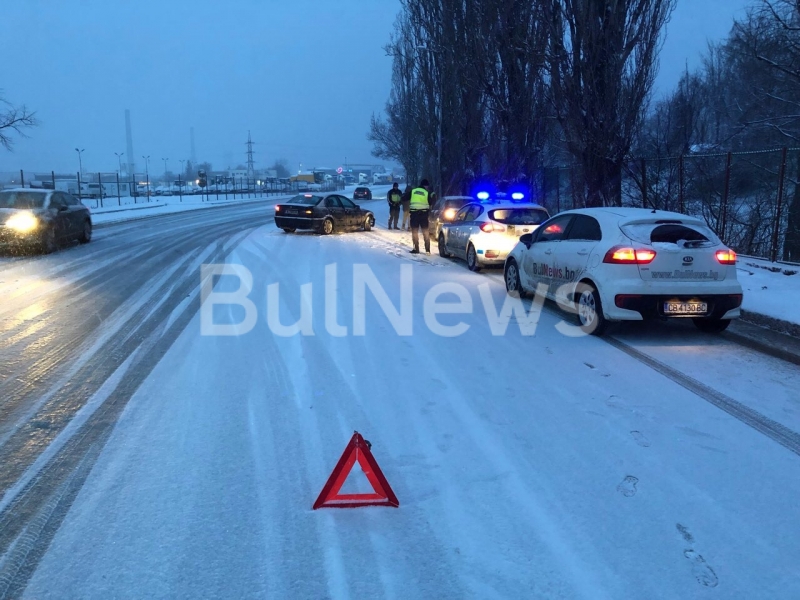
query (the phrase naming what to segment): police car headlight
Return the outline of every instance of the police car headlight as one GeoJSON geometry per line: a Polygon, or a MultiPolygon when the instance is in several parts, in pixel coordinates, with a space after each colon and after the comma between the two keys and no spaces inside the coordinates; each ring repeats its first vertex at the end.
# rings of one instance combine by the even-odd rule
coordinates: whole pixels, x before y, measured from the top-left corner
{"type": "Polygon", "coordinates": [[[13,215],[6,220],[5,225],[8,228],[20,233],[28,233],[34,230],[39,226],[39,222],[37,218],[33,213],[27,212],[21,212],[13,215]]]}
{"type": "Polygon", "coordinates": [[[451,219],[455,216],[456,212],[457,211],[453,208],[449,208],[444,211],[443,215],[445,219],[451,219]]]}

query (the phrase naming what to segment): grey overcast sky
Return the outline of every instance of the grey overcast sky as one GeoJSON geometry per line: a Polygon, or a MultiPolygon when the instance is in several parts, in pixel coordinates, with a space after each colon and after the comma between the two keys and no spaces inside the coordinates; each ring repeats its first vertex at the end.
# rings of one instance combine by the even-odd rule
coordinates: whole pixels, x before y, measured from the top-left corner
{"type": "MultiPolygon", "coordinates": [[[[126,152],[124,109],[131,109],[135,163],[143,171],[143,155],[150,155],[150,170],[163,171],[162,158],[169,158],[169,169],[178,170],[178,160],[190,157],[190,127],[195,127],[197,159],[211,162],[216,170],[243,163],[248,129],[256,143],[256,167],[266,167],[277,158],[287,158],[292,169],[360,162],[374,162],[365,136],[371,114],[382,110],[390,87],[391,61],[383,52],[400,6],[397,0],[48,0],[3,0],[0,40],[2,67],[0,85],[7,100],[36,110],[41,123],[26,139],[19,139],[12,154],[0,149],[0,171],[77,171],[76,146],[84,149],[84,169],[107,171],[116,170],[115,152],[126,152]]],[[[675,85],[688,59],[690,68],[697,66],[707,41],[723,38],[750,0],[679,0],[663,47],[656,97],[675,85]]]]}

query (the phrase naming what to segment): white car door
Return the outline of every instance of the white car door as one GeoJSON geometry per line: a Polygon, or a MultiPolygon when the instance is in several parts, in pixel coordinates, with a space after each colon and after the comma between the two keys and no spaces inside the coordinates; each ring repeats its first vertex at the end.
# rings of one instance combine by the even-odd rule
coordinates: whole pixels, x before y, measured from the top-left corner
{"type": "Polygon", "coordinates": [[[548,295],[550,291],[550,287],[557,278],[558,260],[558,246],[574,216],[572,213],[555,217],[545,222],[534,234],[533,242],[530,247],[526,249],[523,258],[523,262],[520,269],[524,279],[523,286],[534,292],[539,284],[547,285],[548,295]]]}
{"type": "Polygon", "coordinates": [[[576,214],[562,240],[558,243],[557,270],[552,282],[553,292],[560,291],[559,296],[565,298],[574,291],[574,286],[583,276],[589,268],[589,259],[593,251],[602,238],[601,226],[595,218],[584,214],[576,214]]]}

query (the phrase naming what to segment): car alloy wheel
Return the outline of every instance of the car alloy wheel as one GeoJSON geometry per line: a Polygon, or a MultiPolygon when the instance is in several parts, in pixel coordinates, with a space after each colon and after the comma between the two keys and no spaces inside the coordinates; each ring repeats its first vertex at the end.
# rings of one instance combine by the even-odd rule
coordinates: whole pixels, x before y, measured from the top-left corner
{"type": "Polygon", "coordinates": [[[365,219],[363,229],[364,227],[364,231],[370,231],[371,229],[374,225],[374,216],[372,215],[368,215],[365,219]]]}
{"type": "Polygon", "coordinates": [[[481,268],[477,260],[477,254],[474,245],[470,244],[467,250],[467,265],[470,270],[476,272],[480,271],[481,268]]]}
{"type": "Polygon", "coordinates": [[[601,302],[597,290],[593,287],[584,283],[583,288],[578,299],[578,313],[581,329],[590,334],[600,336],[605,332],[608,323],[603,315],[601,302]]]}
{"type": "Polygon", "coordinates": [[[520,297],[524,295],[520,280],[518,267],[516,262],[512,259],[511,259],[506,267],[505,280],[507,292],[511,295],[516,295],[520,297]]]}
{"type": "Polygon", "coordinates": [[[334,229],[334,225],[332,220],[330,219],[325,219],[323,222],[322,230],[325,235],[328,235],[332,233],[334,229]]]}

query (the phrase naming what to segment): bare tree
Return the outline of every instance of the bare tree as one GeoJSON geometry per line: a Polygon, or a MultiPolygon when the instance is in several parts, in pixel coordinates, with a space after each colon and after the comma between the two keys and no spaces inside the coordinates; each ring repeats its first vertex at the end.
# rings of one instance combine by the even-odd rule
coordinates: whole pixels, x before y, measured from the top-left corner
{"type": "Polygon", "coordinates": [[[592,206],[621,204],[621,179],[623,164],[642,122],[656,73],[657,54],[660,48],[663,29],[675,7],[676,0],[547,0],[547,14],[550,30],[549,72],[553,106],[565,134],[569,150],[582,166],[585,185],[586,204],[592,206]]]}
{"type": "Polygon", "coordinates": [[[15,106],[0,97],[0,144],[7,150],[11,151],[13,148],[13,141],[12,134],[15,133],[20,136],[25,137],[25,129],[36,126],[38,123],[35,117],[35,113],[28,110],[26,106],[15,106]]]}

